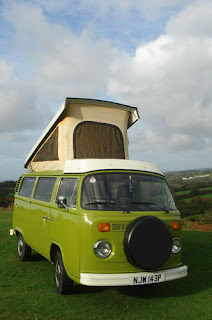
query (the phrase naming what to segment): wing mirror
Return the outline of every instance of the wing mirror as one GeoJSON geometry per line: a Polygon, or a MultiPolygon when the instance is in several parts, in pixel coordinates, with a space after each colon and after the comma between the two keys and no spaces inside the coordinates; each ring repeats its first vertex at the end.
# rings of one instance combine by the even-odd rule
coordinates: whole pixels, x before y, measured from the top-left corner
{"type": "Polygon", "coordinates": [[[57,203],[59,208],[65,208],[66,210],[67,212],[68,210],[68,208],[66,204],[67,202],[66,197],[62,196],[59,196],[57,199],[56,203],[57,203]]]}

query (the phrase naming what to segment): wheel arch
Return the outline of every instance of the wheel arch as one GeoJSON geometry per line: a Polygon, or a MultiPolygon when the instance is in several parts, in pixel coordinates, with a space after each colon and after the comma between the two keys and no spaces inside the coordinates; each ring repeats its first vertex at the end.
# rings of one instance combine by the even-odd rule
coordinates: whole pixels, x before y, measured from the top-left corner
{"type": "Polygon", "coordinates": [[[50,250],[50,256],[51,262],[54,262],[54,259],[57,251],[59,250],[61,254],[61,255],[63,259],[63,254],[59,244],[55,243],[52,243],[50,250]]]}
{"type": "Polygon", "coordinates": [[[15,235],[18,237],[20,233],[24,238],[24,235],[23,230],[19,229],[20,228],[15,228],[14,231],[15,231],[15,235]]]}

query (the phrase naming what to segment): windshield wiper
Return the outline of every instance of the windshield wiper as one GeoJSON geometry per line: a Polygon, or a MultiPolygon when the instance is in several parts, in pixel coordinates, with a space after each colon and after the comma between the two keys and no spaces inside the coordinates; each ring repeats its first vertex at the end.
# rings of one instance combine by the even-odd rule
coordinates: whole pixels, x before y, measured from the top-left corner
{"type": "Polygon", "coordinates": [[[101,204],[106,204],[108,203],[104,200],[93,200],[89,202],[84,204],[85,205],[101,204]]]}
{"type": "Polygon", "coordinates": [[[148,202],[141,202],[133,201],[130,203],[135,204],[147,206],[151,206],[152,205],[160,209],[166,211],[164,212],[169,213],[169,211],[165,208],[154,203],[148,202]]]}
{"type": "Polygon", "coordinates": [[[85,205],[101,204],[104,204],[108,206],[110,205],[114,205],[115,206],[123,211],[126,211],[127,213],[131,212],[125,208],[124,208],[120,206],[116,203],[114,201],[100,200],[93,200],[89,202],[84,204],[85,205]]]}

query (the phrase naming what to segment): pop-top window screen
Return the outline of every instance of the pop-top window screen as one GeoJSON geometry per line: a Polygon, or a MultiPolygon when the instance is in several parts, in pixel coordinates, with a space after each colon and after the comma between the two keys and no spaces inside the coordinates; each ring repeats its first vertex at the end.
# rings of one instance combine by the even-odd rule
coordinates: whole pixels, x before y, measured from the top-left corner
{"type": "Polygon", "coordinates": [[[43,145],[40,149],[35,156],[33,160],[35,162],[48,161],[55,160],[59,160],[58,155],[58,128],[57,128],[50,137],[43,145]]]}
{"type": "Polygon", "coordinates": [[[108,124],[103,123],[91,122],[82,122],[75,128],[74,137],[74,158],[80,159],[87,158],[102,158],[124,159],[125,157],[123,138],[121,130],[116,126],[108,124]]]}

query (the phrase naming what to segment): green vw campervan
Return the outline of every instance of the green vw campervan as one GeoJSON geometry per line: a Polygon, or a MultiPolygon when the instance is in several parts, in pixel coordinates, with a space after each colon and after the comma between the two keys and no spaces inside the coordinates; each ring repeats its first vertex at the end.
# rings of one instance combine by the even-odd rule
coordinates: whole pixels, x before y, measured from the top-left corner
{"type": "Polygon", "coordinates": [[[13,218],[13,232],[18,236],[17,253],[20,260],[29,260],[32,248],[54,264],[54,275],[56,291],[62,294],[70,292],[74,281],[80,284],[91,286],[120,286],[153,284],[182,278],[187,275],[187,267],[181,264],[181,227],[180,214],[176,207],[168,185],[163,174],[155,164],[139,161],[128,160],[128,143],[126,131],[139,117],[136,108],[104,101],[68,98],[27,157],[25,165],[28,169],[27,173],[23,174],[16,184],[13,218]]]}

